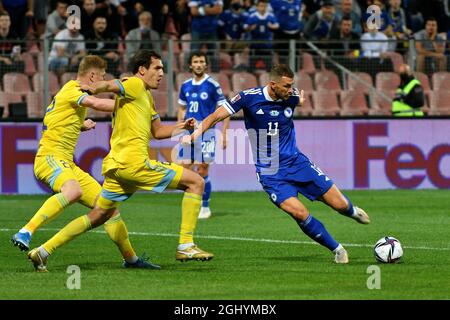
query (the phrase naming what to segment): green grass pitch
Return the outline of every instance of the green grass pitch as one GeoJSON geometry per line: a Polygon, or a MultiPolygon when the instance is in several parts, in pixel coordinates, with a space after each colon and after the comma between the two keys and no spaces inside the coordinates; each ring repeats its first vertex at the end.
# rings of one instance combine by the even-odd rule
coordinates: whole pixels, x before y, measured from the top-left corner
{"type": "MultiPolygon", "coordinates": [[[[212,218],[198,221],[196,241],[200,247],[215,253],[215,258],[208,262],[177,262],[174,257],[178,239],[181,193],[153,194],[137,194],[121,206],[122,216],[127,223],[133,245],[138,253],[147,252],[152,261],[161,265],[163,270],[130,270],[121,268],[121,256],[101,227],[80,237],[51,256],[49,262],[49,272],[45,274],[35,273],[25,254],[12,245],[9,239],[39,208],[47,196],[0,196],[0,273],[0,299],[119,299],[184,300],[273,299],[277,300],[322,299],[450,299],[450,198],[448,190],[385,190],[381,191],[350,191],[346,193],[355,204],[365,209],[373,222],[366,226],[339,215],[321,203],[305,202],[312,213],[324,223],[330,233],[348,249],[350,260],[349,265],[335,265],[333,255],[326,249],[315,244],[302,233],[294,221],[270,203],[263,192],[239,193],[212,193],[212,218]],[[405,248],[401,263],[389,265],[375,263],[372,247],[378,239],[386,235],[396,236],[405,248]],[[69,290],[66,286],[68,265],[78,265],[81,271],[81,289],[69,290]],[[381,288],[369,290],[367,286],[368,278],[373,274],[367,271],[372,264],[380,268],[381,288]]],[[[32,248],[42,243],[73,218],[88,211],[77,203],[37,233],[32,242],[32,248]]]]}

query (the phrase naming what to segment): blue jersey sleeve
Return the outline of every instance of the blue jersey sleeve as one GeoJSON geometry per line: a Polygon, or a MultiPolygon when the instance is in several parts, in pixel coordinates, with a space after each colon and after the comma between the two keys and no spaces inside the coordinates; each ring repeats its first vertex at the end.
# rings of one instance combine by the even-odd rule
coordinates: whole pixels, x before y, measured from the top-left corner
{"type": "Polygon", "coordinates": [[[185,96],[185,87],[183,84],[180,89],[179,97],[178,102],[181,106],[182,105],[186,106],[187,104],[187,102],[185,96]]]}
{"type": "Polygon", "coordinates": [[[227,110],[230,114],[234,114],[238,112],[243,108],[244,108],[244,103],[243,94],[244,93],[240,92],[228,101],[225,101],[225,103],[223,105],[227,110]]]}
{"type": "Polygon", "coordinates": [[[214,99],[216,102],[216,107],[217,107],[226,103],[226,99],[223,94],[223,92],[219,84],[216,84],[215,87],[214,95],[214,99]]]}

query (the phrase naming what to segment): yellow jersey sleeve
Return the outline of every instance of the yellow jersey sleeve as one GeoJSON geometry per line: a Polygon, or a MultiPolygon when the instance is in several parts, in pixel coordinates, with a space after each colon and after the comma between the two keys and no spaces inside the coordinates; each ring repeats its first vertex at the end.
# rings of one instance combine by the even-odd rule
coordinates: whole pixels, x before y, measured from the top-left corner
{"type": "Polygon", "coordinates": [[[115,80],[121,91],[120,96],[126,98],[124,99],[129,99],[133,100],[138,98],[143,94],[141,93],[146,91],[142,80],[136,77],[128,77],[130,78],[125,78],[121,80],[115,80]]]}
{"type": "Polygon", "coordinates": [[[75,105],[80,106],[81,106],[82,100],[89,95],[85,92],[81,91],[79,84],[72,86],[63,92],[62,94],[65,100],[73,106],[75,105]]]}

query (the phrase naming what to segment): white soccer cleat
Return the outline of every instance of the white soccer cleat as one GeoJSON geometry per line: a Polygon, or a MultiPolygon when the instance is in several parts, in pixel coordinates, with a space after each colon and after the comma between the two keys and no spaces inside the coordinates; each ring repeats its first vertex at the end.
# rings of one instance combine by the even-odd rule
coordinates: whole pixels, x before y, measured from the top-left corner
{"type": "Polygon", "coordinates": [[[354,208],[356,212],[357,213],[353,216],[351,217],[354,219],[358,222],[362,224],[369,224],[370,222],[369,216],[367,214],[364,210],[360,208],[355,206],[354,208]]]}
{"type": "Polygon", "coordinates": [[[349,260],[347,251],[343,248],[335,252],[335,262],[338,264],[346,264],[350,261],[349,260]]]}
{"type": "Polygon", "coordinates": [[[201,207],[201,209],[199,213],[198,219],[205,219],[210,218],[211,214],[211,211],[209,207],[201,207]]]}

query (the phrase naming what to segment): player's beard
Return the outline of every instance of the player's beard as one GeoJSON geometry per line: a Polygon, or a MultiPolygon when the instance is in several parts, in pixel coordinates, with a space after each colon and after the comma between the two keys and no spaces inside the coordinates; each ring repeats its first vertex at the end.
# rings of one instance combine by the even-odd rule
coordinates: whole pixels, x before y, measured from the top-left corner
{"type": "Polygon", "coordinates": [[[193,72],[195,76],[199,78],[203,77],[203,74],[204,76],[206,70],[204,69],[200,71],[195,71],[197,70],[193,69],[193,72]]]}

